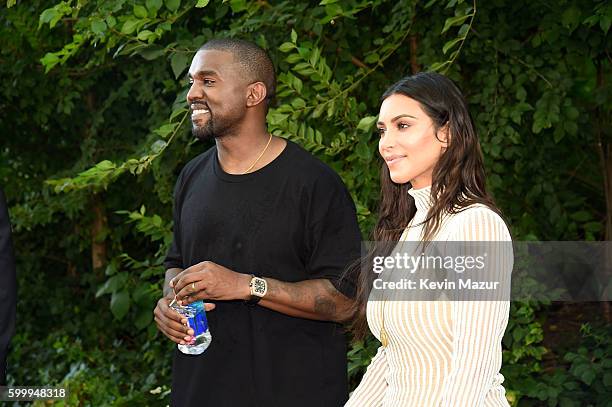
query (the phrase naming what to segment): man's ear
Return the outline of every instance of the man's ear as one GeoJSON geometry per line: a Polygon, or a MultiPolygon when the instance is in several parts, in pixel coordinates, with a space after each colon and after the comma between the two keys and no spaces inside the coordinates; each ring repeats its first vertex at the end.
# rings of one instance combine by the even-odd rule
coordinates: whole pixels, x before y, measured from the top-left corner
{"type": "Polygon", "coordinates": [[[246,98],[247,107],[253,107],[257,105],[266,99],[267,95],[267,90],[265,84],[262,82],[257,82],[250,84],[247,88],[247,100],[246,98]]]}

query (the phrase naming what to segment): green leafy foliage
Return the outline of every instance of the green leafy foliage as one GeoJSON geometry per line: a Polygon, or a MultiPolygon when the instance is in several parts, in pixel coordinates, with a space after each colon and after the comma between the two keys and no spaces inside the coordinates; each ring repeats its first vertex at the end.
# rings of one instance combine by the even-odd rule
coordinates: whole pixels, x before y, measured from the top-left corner
{"type": "MultiPolygon", "coordinates": [[[[354,199],[364,237],[372,228],[379,195],[376,122],[380,94],[394,81],[417,70],[439,70],[455,80],[465,93],[480,136],[491,191],[512,227],[513,237],[523,240],[600,240],[605,238],[606,199],[603,190],[604,147],[610,143],[611,81],[609,33],[612,9],[608,2],[561,0],[554,7],[536,2],[433,0],[428,2],[375,0],[250,2],[244,1],[116,0],[100,1],[8,0],[0,16],[0,93],[0,132],[7,135],[0,146],[0,182],[9,198],[23,292],[19,308],[20,321],[10,361],[10,384],[67,385],[71,394],[65,405],[164,405],[168,404],[171,344],[155,329],[151,313],[162,292],[163,258],[171,239],[173,185],[182,166],[209,146],[195,144],[188,130],[184,73],[197,49],[209,38],[226,36],[250,39],[270,51],[278,72],[277,99],[267,115],[270,132],[294,140],[330,165],[342,177],[354,199]]],[[[552,303],[512,303],[510,323],[504,341],[504,385],[512,405],[601,405],[610,399],[610,335],[597,326],[570,333],[577,342],[553,348],[547,344],[547,321],[552,303]]],[[[349,353],[351,384],[356,385],[379,344],[370,337],[363,343],[354,343],[349,353]]]]}

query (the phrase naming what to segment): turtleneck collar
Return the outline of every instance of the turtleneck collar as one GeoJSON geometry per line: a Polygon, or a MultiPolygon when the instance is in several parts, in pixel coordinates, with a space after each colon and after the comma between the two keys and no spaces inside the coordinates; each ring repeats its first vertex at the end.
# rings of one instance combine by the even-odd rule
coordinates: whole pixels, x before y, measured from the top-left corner
{"type": "Polygon", "coordinates": [[[431,185],[426,187],[418,189],[411,188],[408,192],[414,199],[417,210],[417,212],[423,212],[421,211],[427,212],[432,205],[431,190],[431,185]]]}

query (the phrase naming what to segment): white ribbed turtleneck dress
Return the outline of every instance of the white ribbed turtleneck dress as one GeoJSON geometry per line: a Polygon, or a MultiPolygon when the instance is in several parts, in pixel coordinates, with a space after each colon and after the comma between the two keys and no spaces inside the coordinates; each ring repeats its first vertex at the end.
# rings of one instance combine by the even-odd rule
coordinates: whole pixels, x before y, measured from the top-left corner
{"type": "MultiPolygon", "coordinates": [[[[361,382],[347,403],[346,407],[451,407],[509,406],[502,383],[504,379],[500,372],[502,360],[502,338],[508,322],[510,301],[376,301],[370,300],[367,305],[367,317],[370,330],[379,340],[383,317],[389,343],[386,347],[381,346],[371,362],[361,382]]],[[[476,204],[456,214],[446,215],[433,241],[512,241],[506,225],[500,216],[484,205],[476,204]]],[[[422,240],[423,222],[431,205],[431,186],[407,192],[414,198],[417,210],[413,219],[402,235],[401,240],[418,241],[422,240]]],[[[495,260],[500,265],[499,272],[511,274],[512,268],[512,251],[501,251],[495,260]]]]}

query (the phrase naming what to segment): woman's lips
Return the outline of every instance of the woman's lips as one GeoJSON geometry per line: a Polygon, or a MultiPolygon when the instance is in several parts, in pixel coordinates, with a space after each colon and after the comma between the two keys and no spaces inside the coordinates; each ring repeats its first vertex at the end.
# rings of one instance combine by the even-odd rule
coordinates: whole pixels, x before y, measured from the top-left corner
{"type": "Polygon", "coordinates": [[[394,156],[389,156],[385,158],[385,160],[388,166],[394,165],[395,164],[399,162],[407,156],[404,155],[392,155],[394,156]]]}

